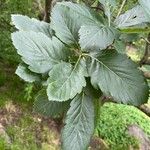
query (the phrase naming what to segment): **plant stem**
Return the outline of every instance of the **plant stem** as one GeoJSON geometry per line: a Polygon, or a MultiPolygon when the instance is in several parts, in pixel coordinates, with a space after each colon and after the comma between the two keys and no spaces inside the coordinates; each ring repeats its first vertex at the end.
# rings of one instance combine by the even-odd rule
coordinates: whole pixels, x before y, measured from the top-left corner
{"type": "Polygon", "coordinates": [[[126,29],[121,29],[119,30],[123,33],[149,33],[150,32],[150,28],[133,28],[135,29],[131,28],[124,28],[126,29]]]}
{"type": "Polygon", "coordinates": [[[95,129],[96,129],[99,121],[100,115],[100,108],[101,106],[100,99],[95,99],[94,101],[95,115],[95,129]]]}
{"type": "Polygon", "coordinates": [[[148,43],[149,45],[150,43],[150,41],[146,38],[141,38],[148,43]]]}
{"type": "MultiPolygon", "coordinates": [[[[81,59],[82,55],[80,55],[75,65],[71,74],[72,74],[77,67],[81,59]]],[[[71,76],[71,75],[70,74],[70,76],[71,76]]]]}
{"type": "Polygon", "coordinates": [[[127,0],[123,0],[123,1],[120,8],[116,18],[120,16],[121,13],[125,4],[127,0]]]}

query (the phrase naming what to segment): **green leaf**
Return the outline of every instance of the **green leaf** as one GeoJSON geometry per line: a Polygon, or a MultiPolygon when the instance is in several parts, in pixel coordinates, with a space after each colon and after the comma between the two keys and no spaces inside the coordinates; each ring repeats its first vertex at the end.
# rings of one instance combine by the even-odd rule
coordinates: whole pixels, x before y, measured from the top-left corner
{"type": "Polygon", "coordinates": [[[45,90],[44,90],[40,91],[40,92],[36,98],[36,100],[35,100],[33,108],[34,112],[40,113],[41,115],[49,117],[56,117],[60,115],[68,109],[68,104],[69,106],[68,102],[59,102],[49,101],[45,90]]]}
{"type": "Polygon", "coordinates": [[[148,96],[148,87],[146,82],[141,71],[137,69],[137,65],[129,59],[124,55],[120,54],[113,50],[104,50],[106,51],[101,51],[99,55],[95,56],[89,56],[91,57],[88,61],[89,67],[88,65],[89,70],[89,74],[91,77],[91,81],[92,85],[96,88],[100,88],[106,95],[111,96],[113,97],[115,101],[120,102],[127,104],[139,105],[144,103],[147,102],[148,96]]]}
{"type": "Polygon", "coordinates": [[[12,39],[13,43],[17,50],[18,54],[22,56],[22,60],[27,64],[29,65],[29,69],[34,72],[39,73],[45,73],[49,71],[54,65],[59,63],[63,60],[66,60],[67,55],[67,51],[64,47],[64,46],[58,39],[54,37],[51,39],[42,33],[37,33],[30,31],[31,32],[24,31],[20,31],[12,34],[12,39]]]}
{"type": "Polygon", "coordinates": [[[140,34],[135,33],[133,33],[129,34],[131,33],[125,34],[127,33],[122,33],[120,37],[121,41],[128,42],[137,42],[135,41],[140,40],[141,36],[140,38],[140,34]]]}
{"type": "Polygon", "coordinates": [[[92,24],[96,22],[99,22],[104,23],[104,18],[97,13],[96,13],[86,6],[85,5],[77,4],[70,2],[63,2],[59,3],[59,4],[68,8],[77,15],[78,18],[76,18],[75,17],[75,22],[76,20],[77,19],[78,21],[78,23],[79,21],[81,25],[88,24],[92,24]]]}
{"type": "Polygon", "coordinates": [[[87,72],[85,64],[85,60],[84,62],[83,59],[81,59],[73,66],[69,63],[67,63],[63,62],[57,65],[49,72],[49,76],[47,92],[49,100],[60,101],[65,101],[73,98],[77,93],[81,93],[82,89],[82,88],[86,86],[85,76],[87,76],[87,72]]]}
{"type": "MultiPolygon", "coordinates": [[[[78,36],[78,32],[80,28],[83,24],[90,24],[96,21],[94,14],[91,12],[89,8],[83,5],[71,3],[72,2],[62,2],[56,4],[52,11],[51,23],[52,27],[55,31],[56,32],[56,36],[60,38],[63,42],[69,45],[73,45],[77,47],[78,47],[78,41],[79,37],[78,36]]],[[[99,17],[100,19],[100,16],[99,17]]]]}
{"type": "Polygon", "coordinates": [[[116,37],[117,39],[118,34],[116,30],[112,27],[110,27],[98,24],[94,24],[92,25],[86,25],[82,26],[80,30],[79,29],[80,40],[79,40],[81,47],[83,51],[89,51],[100,50],[105,49],[112,44],[115,39],[116,37]]]}
{"type": "Polygon", "coordinates": [[[91,137],[94,131],[94,111],[93,100],[91,96],[84,94],[86,93],[80,93],[82,94],[78,95],[72,100],[70,109],[69,110],[67,114],[66,120],[65,122],[66,124],[63,130],[62,135],[62,144],[63,150],[83,150],[87,149],[91,137]]]}
{"type": "Polygon", "coordinates": [[[17,69],[15,73],[21,78],[25,81],[28,82],[32,83],[36,81],[40,81],[40,79],[38,75],[34,73],[33,73],[24,65],[20,64],[17,69]]]}
{"type": "Polygon", "coordinates": [[[116,5],[116,0],[99,0],[99,2],[105,6],[106,5],[107,6],[108,5],[110,7],[115,7],[116,5]]]}
{"type": "Polygon", "coordinates": [[[51,38],[53,36],[53,32],[50,26],[50,24],[46,23],[47,22],[36,20],[38,19],[32,18],[32,19],[26,16],[20,15],[11,15],[11,18],[13,23],[17,29],[25,31],[29,31],[40,32],[44,33],[46,35],[51,38]]]}
{"type": "Polygon", "coordinates": [[[146,13],[145,16],[147,15],[149,19],[150,22],[150,1],[148,0],[139,0],[139,2],[143,9],[146,13]]]}
{"type": "Polygon", "coordinates": [[[143,12],[143,8],[139,5],[135,6],[137,7],[131,8],[133,9],[126,11],[124,14],[120,15],[117,19],[116,17],[115,23],[118,28],[124,28],[140,24],[144,23],[149,22],[149,20],[147,16],[146,17],[144,10],[143,12]]]}
{"type": "Polygon", "coordinates": [[[125,54],[126,52],[126,43],[120,40],[116,40],[114,43],[114,47],[117,51],[119,53],[125,54]]]}
{"type": "Polygon", "coordinates": [[[111,21],[111,17],[112,13],[114,10],[116,6],[116,0],[99,0],[100,3],[103,4],[105,14],[108,18],[109,22],[109,25],[111,21]]]}
{"type": "Polygon", "coordinates": [[[71,44],[75,46],[78,46],[78,31],[80,27],[79,22],[74,19],[78,17],[77,16],[74,12],[72,12],[67,8],[60,6],[62,5],[56,4],[52,11],[51,23],[52,27],[55,31],[57,37],[58,37],[65,43],[69,45],[71,44]]]}
{"type": "Polygon", "coordinates": [[[146,28],[140,28],[142,27],[137,28],[133,27],[128,27],[130,28],[124,28],[119,30],[123,33],[131,34],[132,32],[132,34],[135,33],[150,33],[150,28],[144,27],[146,28]]]}

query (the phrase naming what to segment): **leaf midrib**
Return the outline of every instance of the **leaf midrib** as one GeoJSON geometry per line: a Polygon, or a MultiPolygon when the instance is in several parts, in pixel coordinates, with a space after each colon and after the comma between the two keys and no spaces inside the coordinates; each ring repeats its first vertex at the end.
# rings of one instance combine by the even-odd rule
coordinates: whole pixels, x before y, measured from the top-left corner
{"type": "MultiPolygon", "coordinates": [[[[78,123],[82,122],[81,121],[81,115],[85,116],[83,112],[83,106],[84,108],[83,104],[84,105],[83,103],[85,94],[83,93],[82,92],[80,107],[79,105],[80,109],[79,107],[79,112],[77,116],[76,114],[74,120],[78,117],[79,117],[78,120],[79,120],[78,123]]],[[[78,126],[78,124],[73,125],[74,127],[74,128],[71,133],[71,135],[74,131],[77,132],[78,132],[77,135],[78,137],[79,133],[78,135],[79,131],[78,126]]],[[[80,98],[79,97],[79,99],[80,99],[80,98]]],[[[74,121],[73,120],[73,122],[74,122],[74,121]]],[[[81,137],[81,139],[82,139],[82,138],[81,137]]]]}
{"type": "Polygon", "coordinates": [[[101,61],[94,57],[90,55],[86,54],[87,55],[93,59],[97,61],[105,67],[116,76],[124,83],[126,87],[129,86],[127,87],[132,87],[131,84],[127,84],[127,82],[117,74],[107,66],[101,61]]]}
{"type": "MultiPolygon", "coordinates": [[[[61,88],[62,90],[62,88],[71,77],[72,75],[75,71],[81,59],[81,57],[80,55],[73,69],[70,73],[70,74],[66,79],[65,81],[59,89],[59,91],[58,89],[56,93],[58,93],[61,88]]],[[[56,80],[50,83],[51,84],[52,84],[59,81],[60,80],[56,80]]]]}

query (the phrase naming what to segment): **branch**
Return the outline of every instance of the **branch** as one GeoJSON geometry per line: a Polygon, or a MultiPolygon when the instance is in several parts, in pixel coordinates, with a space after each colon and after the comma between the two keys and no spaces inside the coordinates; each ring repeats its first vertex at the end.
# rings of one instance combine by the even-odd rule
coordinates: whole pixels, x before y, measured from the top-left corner
{"type": "Polygon", "coordinates": [[[126,2],[128,0],[123,0],[123,1],[120,8],[116,18],[118,18],[120,15],[126,2]]]}
{"type": "Polygon", "coordinates": [[[150,34],[149,32],[148,37],[146,40],[146,44],[145,51],[144,55],[139,64],[140,64],[141,67],[143,64],[150,64],[149,56],[150,48],[150,41],[149,43],[150,39],[150,34]]]}
{"type": "Polygon", "coordinates": [[[141,38],[144,40],[149,44],[150,44],[150,40],[149,42],[147,38],[141,38]]]}
{"type": "Polygon", "coordinates": [[[44,21],[49,23],[50,21],[50,15],[52,7],[52,1],[54,0],[45,0],[45,6],[44,19],[43,18],[44,21]]]}

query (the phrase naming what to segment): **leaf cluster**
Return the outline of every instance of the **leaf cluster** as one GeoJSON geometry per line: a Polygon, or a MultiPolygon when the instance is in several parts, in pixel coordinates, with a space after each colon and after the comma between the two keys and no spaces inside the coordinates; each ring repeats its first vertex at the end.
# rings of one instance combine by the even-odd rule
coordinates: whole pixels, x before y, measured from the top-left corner
{"type": "Polygon", "coordinates": [[[127,27],[131,27],[142,24],[148,25],[150,15],[147,13],[150,8],[144,5],[146,1],[140,0],[140,4],[116,18],[113,18],[113,11],[116,6],[115,0],[100,0],[104,10],[104,14],[94,11],[85,5],[71,2],[60,2],[56,4],[52,11],[50,24],[48,23],[24,16],[20,15],[12,15],[12,22],[19,31],[12,33],[12,40],[17,52],[21,57],[23,63],[19,65],[16,74],[26,81],[29,82],[39,82],[44,86],[44,90],[37,96],[34,109],[48,116],[54,116],[62,113],[68,109],[67,102],[71,104],[67,112],[65,122],[65,126],[62,132],[62,146],[64,150],[83,150],[87,148],[91,137],[94,131],[96,115],[96,110],[100,103],[98,99],[102,93],[107,96],[112,97],[116,102],[135,105],[137,106],[147,102],[148,96],[148,87],[141,71],[136,67],[139,67],[124,54],[120,53],[123,51],[120,46],[115,43],[120,42],[121,30],[127,27]]]}

